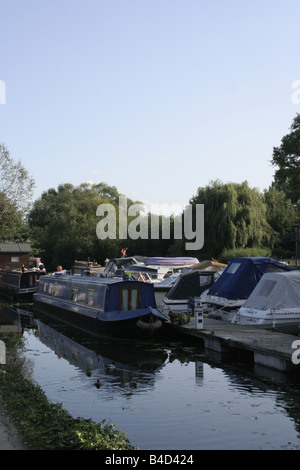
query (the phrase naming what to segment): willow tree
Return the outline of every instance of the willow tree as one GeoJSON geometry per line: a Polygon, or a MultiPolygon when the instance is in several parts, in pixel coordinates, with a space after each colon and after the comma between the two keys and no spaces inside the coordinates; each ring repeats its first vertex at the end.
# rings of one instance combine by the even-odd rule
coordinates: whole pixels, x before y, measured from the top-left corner
{"type": "Polygon", "coordinates": [[[224,249],[249,248],[260,248],[270,243],[272,230],[266,219],[266,205],[262,194],[256,188],[250,188],[246,181],[240,184],[234,183],[223,184],[219,181],[214,181],[207,186],[198,189],[197,193],[190,201],[191,204],[204,204],[204,246],[199,256],[217,257],[224,249]]]}
{"type": "Polygon", "coordinates": [[[291,249],[293,253],[294,248],[291,243],[291,233],[293,225],[299,223],[299,214],[292,203],[287,197],[285,193],[281,191],[277,191],[274,187],[270,187],[269,189],[264,191],[264,198],[267,209],[266,217],[267,215],[267,221],[272,228],[272,244],[275,250],[274,251],[278,253],[278,256],[289,256],[291,249]]]}

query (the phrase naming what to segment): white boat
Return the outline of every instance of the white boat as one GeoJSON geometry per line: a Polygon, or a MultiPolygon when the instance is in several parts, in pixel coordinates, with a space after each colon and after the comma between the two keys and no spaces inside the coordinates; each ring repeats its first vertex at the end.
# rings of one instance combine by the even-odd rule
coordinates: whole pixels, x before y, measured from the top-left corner
{"type": "Polygon", "coordinates": [[[252,293],[244,304],[237,312],[232,320],[232,323],[243,325],[248,325],[266,328],[273,328],[291,333],[298,333],[298,328],[300,324],[300,271],[296,270],[288,272],[279,272],[264,274],[252,293]]]}

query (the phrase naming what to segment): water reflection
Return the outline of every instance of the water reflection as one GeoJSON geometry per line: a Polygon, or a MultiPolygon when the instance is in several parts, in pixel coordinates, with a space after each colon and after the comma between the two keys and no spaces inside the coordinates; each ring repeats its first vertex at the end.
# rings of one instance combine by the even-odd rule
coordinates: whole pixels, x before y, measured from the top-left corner
{"type": "Polygon", "coordinates": [[[18,332],[13,334],[24,337],[25,346],[24,357],[30,365],[33,379],[41,386],[50,400],[59,402],[74,416],[80,416],[98,421],[105,419],[126,432],[131,443],[145,449],[271,449],[300,448],[299,430],[300,426],[300,388],[298,375],[290,376],[285,374],[278,376],[276,371],[264,373],[243,357],[229,357],[225,360],[217,355],[209,354],[198,345],[172,338],[164,341],[149,342],[117,341],[103,337],[95,337],[45,316],[18,309],[10,313],[9,326],[18,325],[18,332]]]}
{"type": "Polygon", "coordinates": [[[53,350],[58,357],[63,357],[70,363],[81,369],[88,377],[92,376],[99,381],[101,380],[100,384],[109,377],[109,382],[111,386],[117,385],[124,387],[129,384],[132,388],[146,384],[149,386],[155,379],[155,372],[159,371],[164,364],[168,357],[167,351],[163,348],[152,349],[152,348],[147,349],[146,344],[137,344],[119,340],[118,342],[99,337],[98,342],[91,342],[90,338],[84,338],[84,335],[76,335],[76,331],[72,331],[72,338],[66,335],[67,331],[64,334],[39,320],[36,319],[37,333],[41,342],[53,350]]]}

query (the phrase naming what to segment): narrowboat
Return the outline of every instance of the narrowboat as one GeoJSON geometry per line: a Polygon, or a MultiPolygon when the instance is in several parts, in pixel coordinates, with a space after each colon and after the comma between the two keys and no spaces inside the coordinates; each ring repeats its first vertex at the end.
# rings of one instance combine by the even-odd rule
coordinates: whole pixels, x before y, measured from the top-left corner
{"type": "Polygon", "coordinates": [[[15,300],[24,299],[28,300],[32,300],[33,295],[36,291],[38,282],[40,276],[40,272],[36,270],[24,270],[20,269],[8,270],[10,269],[5,270],[1,269],[0,272],[0,291],[3,296],[12,298],[15,300]]]}
{"type": "Polygon", "coordinates": [[[62,320],[66,320],[76,326],[89,326],[98,333],[110,333],[114,335],[142,337],[153,335],[161,331],[169,319],[160,311],[156,307],[153,284],[128,280],[123,280],[119,278],[104,278],[85,276],[67,275],[65,276],[44,276],[40,278],[38,289],[34,297],[34,305],[37,310],[46,313],[59,315],[62,320]]]}

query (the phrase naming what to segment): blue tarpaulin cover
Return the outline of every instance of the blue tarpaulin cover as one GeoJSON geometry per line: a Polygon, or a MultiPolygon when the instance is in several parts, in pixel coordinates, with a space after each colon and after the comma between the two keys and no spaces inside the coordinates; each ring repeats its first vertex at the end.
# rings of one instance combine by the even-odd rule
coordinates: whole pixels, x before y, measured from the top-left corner
{"type": "Polygon", "coordinates": [[[237,257],[231,259],[224,271],[221,275],[209,290],[209,295],[213,295],[228,299],[247,299],[254,289],[260,280],[263,274],[270,272],[290,271],[295,269],[285,264],[268,257],[237,257]]]}

